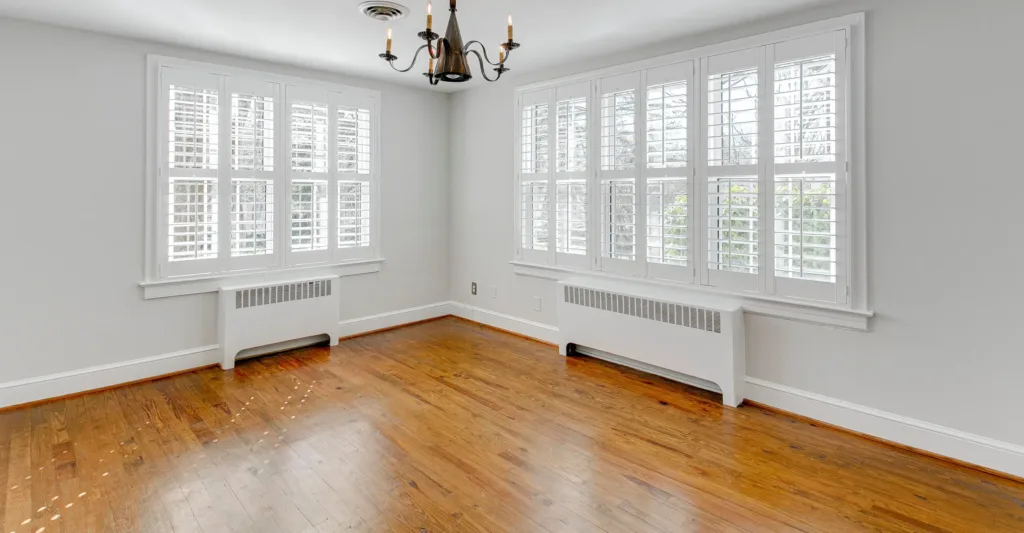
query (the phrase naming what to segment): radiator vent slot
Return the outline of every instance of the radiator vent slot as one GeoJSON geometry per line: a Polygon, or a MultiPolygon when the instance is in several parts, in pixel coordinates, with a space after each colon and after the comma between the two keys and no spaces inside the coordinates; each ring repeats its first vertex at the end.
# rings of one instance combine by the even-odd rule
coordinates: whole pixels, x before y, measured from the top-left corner
{"type": "Polygon", "coordinates": [[[569,304],[577,305],[664,323],[716,333],[721,333],[721,312],[713,310],[650,299],[567,285],[564,288],[564,301],[569,304]]]}
{"type": "Polygon", "coordinates": [[[331,295],[332,287],[332,280],[327,279],[254,288],[240,289],[235,291],[235,308],[238,309],[261,306],[272,305],[280,303],[326,297],[331,295]]]}

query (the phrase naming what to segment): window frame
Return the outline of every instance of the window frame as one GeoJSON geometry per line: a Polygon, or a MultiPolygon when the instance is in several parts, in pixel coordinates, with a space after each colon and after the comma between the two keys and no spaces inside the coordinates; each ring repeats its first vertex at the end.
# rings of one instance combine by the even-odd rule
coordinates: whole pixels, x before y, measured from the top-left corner
{"type": "MultiPolygon", "coordinates": [[[[600,113],[602,80],[639,71],[642,80],[638,87],[637,164],[645,170],[635,178],[646,201],[647,164],[645,139],[640,138],[641,126],[646,123],[647,71],[692,60],[694,72],[687,86],[689,158],[686,165],[692,170],[689,182],[688,212],[690,233],[688,265],[691,274],[661,275],[649,264],[644,268],[604,268],[609,259],[601,257],[600,237],[591,235],[590,266],[566,268],[555,263],[532,261],[521,253],[519,226],[516,231],[512,261],[518,274],[551,277],[555,271],[575,275],[606,276],[690,287],[700,291],[734,295],[761,306],[787,305],[851,313],[859,317],[870,316],[867,293],[865,92],[864,13],[858,13],[727,42],[518,87],[516,110],[519,114],[518,98],[523,93],[557,89],[570,84],[588,83],[592,84],[591,145],[588,173],[600,168],[600,113]],[[836,182],[844,182],[837,207],[842,213],[846,233],[838,233],[838,256],[845,258],[837,273],[834,299],[829,300],[828,291],[794,288],[801,280],[775,278],[774,249],[774,107],[775,47],[790,41],[810,38],[845,31],[842,48],[836,47],[837,90],[842,96],[839,112],[844,116],[838,121],[844,161],[837,161],[836,182]],[[758,66],[759,132],[757,171],[759,194],[759,267],[755,282],[724,283],[707,272],[707,161],[707,60],[717,56],[753,50],[760,54],[758,66]]],[[[599,197],[600,178],[593,177],[588,196],[599,197]]],[[[646,225],[645,201],[637,200],[637,207],[646,225]]],[[[589,234],[599,233],[596,220],[588,229],[589,234]]],[[[591,212],[598,216],[600,204],[591,203],[591,212]]],[[[638,227],[638,245],[647,233],[638,227]]],[[[519,209],[519,197],[514,195],[515,210],[519,209]]],[[[646,260],[646,248],[640,254],[646,260]]]]}
{"type": "MultiPolygon", "coordinates": [[[[146,70],[146,128],[145,275],[141,283],[146,299],[215,291],[225,278],[247,277],[255,281],[274,281],[302,275],[326,273],[349,275],[380,271],[381,257],[381,91],[242,68],[148,54],[146,70]],[[168,155],[168,96],[166,76],[169,71],[175,79],[217,80],[219,127],[217,170],[201,172],[217,179],[218,203],[218,254],[215,259],[201,260],[207,264],[173,268],[168,258],[167,195],[169,190],[168,155]],[[294,174],[291,170],[291,117],[289,88],[325,95],[329,118],[328,155],[329,172],[324,175],[329,184],[328,247],[325,252],[296,261],[291,250],[291,185],[294,174]],[[243,178],[247,175],[273,183],[273,253],[257,256],[231,257],[231,194],[234,179],[243,178]],[[245,94],[255,92],[274,98],[273,171],[234,170],[231,157],[233,93],[245,94]],[[346,174],[337,170],[336,116],[338,107],[364,107],[370,111],[370,174],[346,174]],[[369,183],[369,245],[343,248],[338,245],[338,177],[369,183]]],[[[192,261],[175,262],[182,266],[192,261]]]]}

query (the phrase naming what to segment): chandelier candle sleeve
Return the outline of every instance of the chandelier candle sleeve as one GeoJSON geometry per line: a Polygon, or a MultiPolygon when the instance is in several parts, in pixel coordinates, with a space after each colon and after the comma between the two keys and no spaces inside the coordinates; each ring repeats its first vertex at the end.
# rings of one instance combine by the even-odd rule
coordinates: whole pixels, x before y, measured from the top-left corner
{"type": "Polygon", "coordinates": [[[504,43],[503,43],[499,45],[499,63],[504,63],[504,43]]]}
{"type": "Polygon", "coordinates": [[[429,33],[432,28],[432,6],[430,2],[428,2],[427,7],[427,19],[426,28],[429,33]]]}
{"type": "Polygon", "coordinates": [[[508,17],[508,39],[510,42],[513,41],[513,26],[511,14],[509,14],[508,17]]]}
{"type": "Polygon", "coordinates": [[[392,47],[392,30],[390,27],[387,32],[386,51],[389,55],[391,53],[392,47]]]}

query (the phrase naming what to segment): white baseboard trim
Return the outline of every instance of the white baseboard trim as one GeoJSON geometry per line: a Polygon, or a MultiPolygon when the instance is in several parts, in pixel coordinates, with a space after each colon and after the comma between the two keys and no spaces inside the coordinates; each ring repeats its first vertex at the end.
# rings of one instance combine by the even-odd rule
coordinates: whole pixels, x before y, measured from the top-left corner
{"type": "Polygon", "coordinates": [[[449,304],[451,309],[450,314],[472,321],[487,325],[553,344],[558,344],[558,327],[531,321],[458,302],[452,301],[449,304]]]}
{"type": "Polygon", "coordinates": [[[892,413],[747,376],[746,397],[752,401],[810,418],[914,448],[1024,478],[1024,446],[996,440],[892,413]]]}
{"type": "Polygon", "coordinates": [[[154,356],[121,362],[3,383],[0,383],[0,408],[14,406],[122,384],[210,365],[220,361],[220,350],[218,345],[210,345],[154,356]]]}
{"type": "Polygon", "coordinates": [[[452,314],[450,303],[446,301],[374,315],[341,321],[335,336],[343,338],[420,321],[446,316],[452,314]]]}

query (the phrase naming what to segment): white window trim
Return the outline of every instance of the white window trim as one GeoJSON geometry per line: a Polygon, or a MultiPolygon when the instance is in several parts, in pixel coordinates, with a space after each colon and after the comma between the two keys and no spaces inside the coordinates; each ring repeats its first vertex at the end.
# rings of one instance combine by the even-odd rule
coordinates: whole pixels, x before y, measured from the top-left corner
{"type": "MultiPolygon", "coordinates": [[[[513,270],[520,275],[559,280],[572,275],[580,275],[634,280],[638,282],[687,288],[695,291],[731,295],[742,300],[748,312],[862,331],[868,330],[868,321],[874,314],[868,302],[867,257],[866,171],[865,42],[865,13],[857,13],[731,41],[517,87],[515,94],[517,99],[522,93],[556,88],[573,83],[586,82],[686,61],[694,61],[696,65],[704,58],[816,35],[828,32],[845,30],[849,40],[846,61],[849,75],[847,101],[849,121],[848,183],[846,207],[848,230],[847,246],[849,295],[844,306],[759,293],[740,292],[692,284],[602,272],[598,269],[578,269],[533,262],[520,255],[518,225],[513,241],[513,270]]],[[[513,193],[514,212],[518,212],[520,198],[513,193]]],[[[697,202],[691,204],[691,217],[695,216],[693,209],[697,202]]],[[[703,247],[703,243],[692,243],[694,247],[703,247]]],[[[696,136],[699,129],[690,134],[691,138],[696,136]]]]}
{"type": "MultiPolygon", "coordinates": [[[[147,55],[146,77],[146,156],[145,221],[145,278],[140,283],[146,299],[166,297],[217,291],[228,279],[249,282],[284,282],[297,277],[326,274],[346,276],[379,272],[384,261],[381,256],[381,219],[380,182],[382,153],[381,130],[381,91],[266,72],[156,55],[147,55]],[[327,261],[305,265],[289,265],[284,259],[288,252],[290,232],[284,210],[277,212],[276,223],[280,225],[275,233],[275,256],[281,254],[282,259],[265,268],[233,272],[223,272],[190,276],[161,277],[159,273],[160,257],[159,245],[162,226],[159,221],[161,194],[159,179],[162,161],[158,128],[162,90],[160,72],[165,67],[273,83],[282,88],[291,85],[321,89],[334,93],[351,94],[373,101],[371,121],[374,126],[371,136],[373,147],[371,159],[373,193],[371,197],[371,248],[357,257],[346,257],[344,253],[335,253],[327,261]]],[[[291,161],[283,155],[290,139],[276,139],[275,168],[280,170],[279,181],[284,184],[290,183],[287,177],[291,161]]],[[[274,121],[288,125],[287,105],[283,97],[277,103],[278,115],[274,121]]],[[[287,202],[290,195],[276,194],[276,202],[287,202]]],[[[336,220],[331,219],[331,235],[334,235],[336,220]]],[[[222,105],[230,105],[230,99],[221,97],[222,105]]],[[[231,228],[220,228],[226,238],[231,228]]],[[[335,249],[335,242],[331,241],[331,250],[335,249]]]]}

